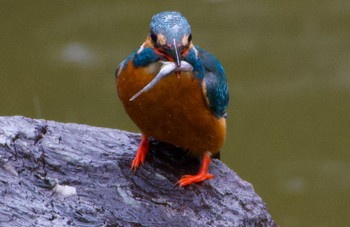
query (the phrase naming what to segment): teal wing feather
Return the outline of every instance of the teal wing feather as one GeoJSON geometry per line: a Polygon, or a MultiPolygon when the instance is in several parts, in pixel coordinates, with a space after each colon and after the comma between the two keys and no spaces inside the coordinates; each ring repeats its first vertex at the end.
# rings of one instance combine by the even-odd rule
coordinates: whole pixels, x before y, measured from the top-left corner
{"type": "Polygon", "coordinates": [[[134,57],[137,53],[138,48],[137,50],[136,48],[136,50],[131,53],[133,54],[131,54],[124,60],[119,64],[115,72],[115,79],[117,79],[119,73],[123,71],[126,66],[131,59],[134,58],[134,57]]]}
{"type": "Polygon", "coordinates": [[[203,66],[205,70],[205,74],[203,78],[209,107],[215,115],[215,116],[219,118],[225,116],[226,116],[226,111],[229,101],[229,92],[224,69],[218,59],[208,52],[204,50],[197,46],[196,47],[198,54],[198,58],[200,59],[203,66]]]}
{"type": "Polygon", "coordinates": [[[123,61],[120,63],[115,73],[115,78],[119,77],[118,76],[118,73],[123,71],[129,61],[132,61],[135,68],[139,67],[143,67],[153,62],[155,62],[159,60],[159,57],[152,48],[143,48],[138,54],[139,49],[138,47],[131,55],[130,55],[123,61]]]}

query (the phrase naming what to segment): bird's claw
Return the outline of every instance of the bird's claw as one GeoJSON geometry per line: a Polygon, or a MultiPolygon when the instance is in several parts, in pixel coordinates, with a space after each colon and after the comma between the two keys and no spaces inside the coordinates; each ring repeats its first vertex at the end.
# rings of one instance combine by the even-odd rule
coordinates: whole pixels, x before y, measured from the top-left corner
{"type": "Polygon", "coordinates": [[[138,149],[136,153],[136,155],[132,162],[131,166],[131,170],[135,172],[139,166],[143,164],[145,161],[146,156],[149,149],[148,137],[143,135],[142,134],[141,142],[138,149]]]}
{"type": "Polygon", "coordinates": [[[212,179],[214,176],[212,174],[206,173],[202,173],[204,174],[192,175],[186,175],[182,176],[180,180],[176,183],[181,187],[184,187],[189,185],[195,183],[201,182],[208,179],[212,179]]]}

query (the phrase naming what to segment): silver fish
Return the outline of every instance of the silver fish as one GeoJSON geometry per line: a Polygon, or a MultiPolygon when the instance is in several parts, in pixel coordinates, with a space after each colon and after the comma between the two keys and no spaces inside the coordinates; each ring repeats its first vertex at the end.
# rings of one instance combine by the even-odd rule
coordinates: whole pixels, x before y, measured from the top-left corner
{"type": "Polygon", "coordinates": [[[173,72],[185,72],[192,71],[193,69],[192,65],[185,61],[181,61],[181,63],[179,67],[174,63],[176,62],[161,61],[162,65],[163,64],[159,72],[150,83],[149,83],[143,88],[130,98],[129,101],[133,101],[143,93],[149,90],[155,86],[159,81],[169,75],[173,72]]]}

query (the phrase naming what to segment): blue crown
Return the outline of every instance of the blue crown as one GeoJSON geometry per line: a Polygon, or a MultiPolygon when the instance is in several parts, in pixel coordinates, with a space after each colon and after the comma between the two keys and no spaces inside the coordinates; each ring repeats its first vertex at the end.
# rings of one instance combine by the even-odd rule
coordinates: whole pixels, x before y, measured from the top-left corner
{"type": "Polygon", "coordinates": [[[189,24],[187,20],[181,13],[174,11],[164,11],[153,16],[152,19],[150,26],[150,32],[156,35],[161,34],[166,37],[168,41],[175,39],[178,43],[181,43],[181,41],[184,36],[184,35],[189,36],[191,33],[191,29],[189,24]]]}

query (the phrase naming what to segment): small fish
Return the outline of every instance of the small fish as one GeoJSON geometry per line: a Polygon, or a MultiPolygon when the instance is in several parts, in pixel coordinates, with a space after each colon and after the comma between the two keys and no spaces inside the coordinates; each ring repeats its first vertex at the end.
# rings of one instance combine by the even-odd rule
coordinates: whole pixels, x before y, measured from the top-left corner
{"type": "Polygon", "coordinates": [[[178,78],[180,72],[185,72],[192,71],[193,69],[192,65],[185,61],[181,61],[181,63],[179,67],[175,62],[161,61],[162,65],[163,64],[159,72],[150,83],[149,83],[143,88],[134,95],[131,97],[129,101],[133,101],[143,93],[149,90],[155,86],[159,81],[174,72],[175,72],[178,78]]]}

